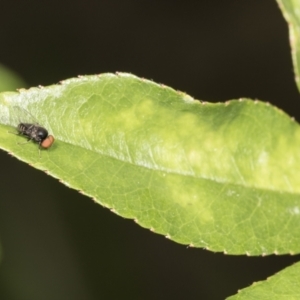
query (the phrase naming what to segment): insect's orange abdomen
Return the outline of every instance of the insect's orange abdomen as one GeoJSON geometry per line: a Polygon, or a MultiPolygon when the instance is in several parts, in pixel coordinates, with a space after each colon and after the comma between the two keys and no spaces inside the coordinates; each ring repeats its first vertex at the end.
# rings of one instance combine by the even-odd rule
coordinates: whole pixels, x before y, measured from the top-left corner
{"type": "Polygon", "coordinates": [[[55,139],[54,138],[52,135],[48,135],[50,136],[46,136],[48,137],[42,141],[40,145],[42,146],[40,147],[47,149],[51,147],[54,142],[55,139]]]}

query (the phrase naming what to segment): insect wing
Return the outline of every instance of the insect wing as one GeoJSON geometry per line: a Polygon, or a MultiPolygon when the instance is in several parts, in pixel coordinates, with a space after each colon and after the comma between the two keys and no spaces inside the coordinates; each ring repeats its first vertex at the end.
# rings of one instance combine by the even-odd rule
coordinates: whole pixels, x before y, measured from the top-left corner
{"type": "Polygon", "coordinates": [[[32,124],[39,125],[38,121],[25,109],[20,107],[21,106],[13,106],[13,112],[12,117],[14,126],[16,127],[21,123],[32,124]]]}

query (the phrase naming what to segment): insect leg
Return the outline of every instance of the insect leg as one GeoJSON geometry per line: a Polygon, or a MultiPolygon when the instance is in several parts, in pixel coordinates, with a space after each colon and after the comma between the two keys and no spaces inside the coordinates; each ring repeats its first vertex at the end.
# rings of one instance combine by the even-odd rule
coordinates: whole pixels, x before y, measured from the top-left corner
{"type": "Polygon", "coordinates": [[[31,139],[27,139],[27,141],[25,142],[19,143],[21,142],[16,143],[19,145],[21,145],[29,143],[29,142],[33,140],[31,139]]]}
{"type": "Polygon", "coordinates": [[[6,131],[11,134],[20,135],[20,133],[18,132],[16,132],[6,131]]]}

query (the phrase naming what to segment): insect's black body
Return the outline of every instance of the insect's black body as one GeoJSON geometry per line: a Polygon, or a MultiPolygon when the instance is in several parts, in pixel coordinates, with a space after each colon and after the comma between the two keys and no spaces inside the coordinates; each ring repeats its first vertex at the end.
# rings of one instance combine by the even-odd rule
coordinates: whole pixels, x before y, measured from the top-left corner
{"type": "Polygon", "coordinates": [[[48,131],[44,128],[38,125],[39,124],[23,123],[19,123],[17,127],[18,133],[25,136],[29,139],[27,140],[32,140],[36,142],[41,146],[41,145],[43,142],[48,136],[48,131]]]}
{"type": "Polygon", "coordinates": [[[35,142],[39,144],[39,154],[41,149],[48,149],[51,147],[55,140],[53,136],[48,134],[48,131],[44,127],[40,126],[33,116],[26,110],[18,106],[14,106],[14,110],[15,114],[13,116],[16,128],[18,133],[11,132],[11,133],[24,136],[29,140],[26,142],[17,143],[20,145],[25,144],[31,141],[35,142]]]}

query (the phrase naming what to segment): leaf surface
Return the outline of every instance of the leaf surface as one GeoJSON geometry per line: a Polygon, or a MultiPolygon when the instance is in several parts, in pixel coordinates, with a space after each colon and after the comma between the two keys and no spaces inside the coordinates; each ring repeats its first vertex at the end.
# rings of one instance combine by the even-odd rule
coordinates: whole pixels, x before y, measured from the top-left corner
{"type": "Polygon", "coordinates": [[[135,219],[140,225],[167,236],[177,242],[229,253],[254,255],[274,253],[295,253],[300,251],[300,196],[300,129],[296,122],[281,111],[271,105],[257,101],[244,100],[213,104],[200,102],[183,93],[128,74],[104,74],[99,76],[89,76],[67,80],[58,85],[0,94],[0,147],[33,166],[44,171],[73,188],[79,190],[123,217],[135,219]],[[31,142],[26,145],[17,144],[26,141],[23,137],[9,133],[21,120],[15,109],[15,105],[25,109],[57,138],[51,149],[38,152],[38,145],[31,142]]]}

